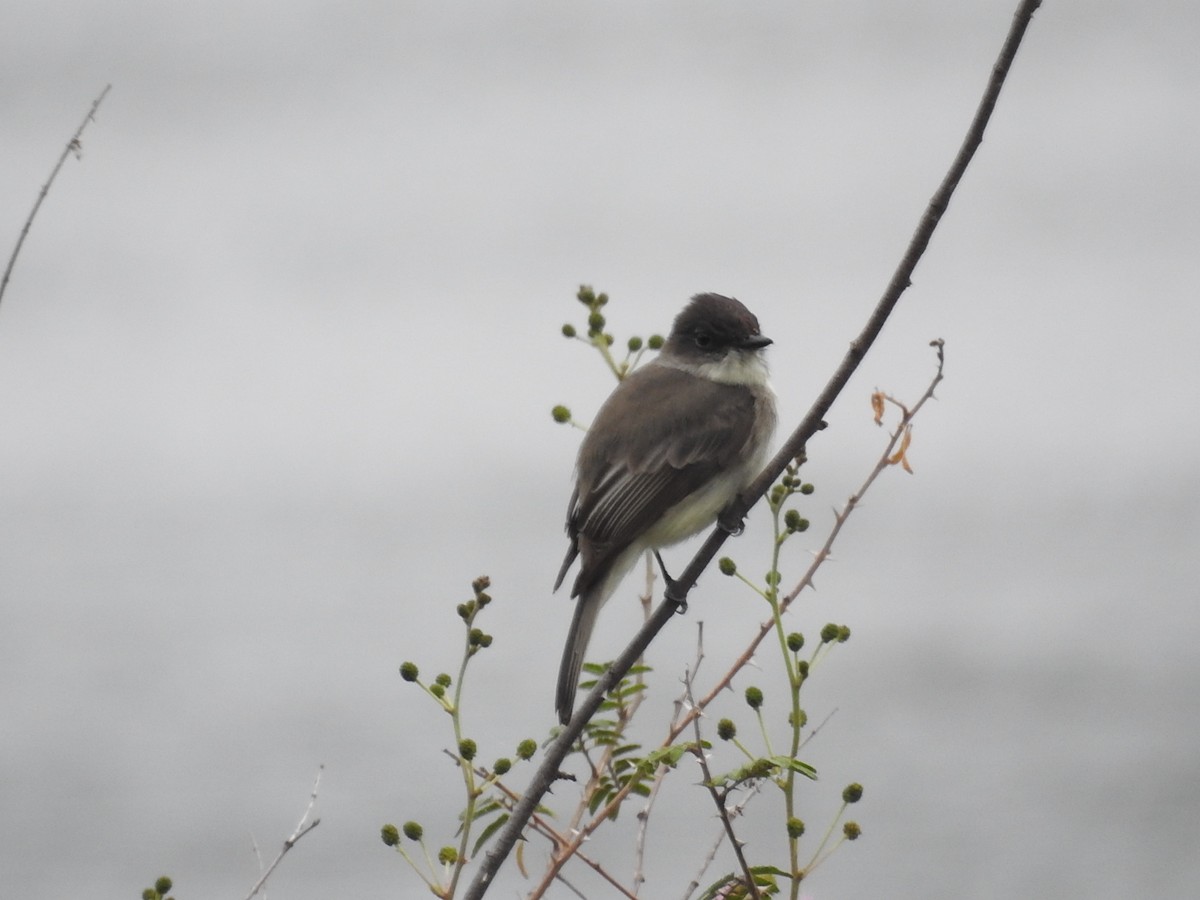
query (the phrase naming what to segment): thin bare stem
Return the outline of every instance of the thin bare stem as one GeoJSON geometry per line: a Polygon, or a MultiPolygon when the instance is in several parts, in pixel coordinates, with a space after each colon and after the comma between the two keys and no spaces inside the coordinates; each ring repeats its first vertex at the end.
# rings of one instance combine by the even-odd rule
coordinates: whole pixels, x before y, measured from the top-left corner
{"type": "Polygon", "coordinates": [[[321,822],[319,817],[310,819],[317,800],[320,782],[324,767],[321,764],[310,797],[309,802],[293,833],[286,839],[280,852],[264,872],[246,896],[245,900],[251,900],[265,885],[270,876],[280,863],[284,857],[300,839],[315,828],[321,822]]]}
{"type": "Polygon", "coordinates": [[[93,103],[89,111],[61,154],[48,179],[42,187],[31,211],[24,223],[0,282],[0,302],[2,300],[17,258],[42,203],[68,156],[72,153],[78,154],[81,149],[81,136],[88,123],[92,121],[99,106],[111,89],[110,83],[103,90],[93,103]]]}
{"type": "MultiPolygon", "coordinates": [[[[695,737],[694,753],[698,760],[703,776],[703,783],[707,788],[742,873],[747,891],[754,900],[759,900],[760,894],[747,861],[743,852],[742,845],[735,833],[730,814],[720,793],[713,783],[713,777],[704,753],[703,740],[699,725],[699,716],[693,716],[692,721],[695,737]]],[[[690,677],[686,683],[688,706],[694,707],[690,677]]]]}

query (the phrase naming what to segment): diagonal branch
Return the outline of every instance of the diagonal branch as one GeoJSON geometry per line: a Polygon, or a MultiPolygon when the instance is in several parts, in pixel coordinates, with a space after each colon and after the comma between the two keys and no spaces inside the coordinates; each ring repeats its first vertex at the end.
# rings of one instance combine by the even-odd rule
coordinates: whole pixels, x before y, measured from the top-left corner
{"type": "Polygon", "coordinates": [[[79,153],[81,148],[80,138],[88,123],[92,121],[99,106],[111,88],[111,84],[106,86],[93,103],[88,113],[64,149],[50,176],[41,189],[33,207],[23,226],[6,267],[0,283],[0,301],[2,299],[18,255],[29,232],[35,217],[50,188],[67,158],[72,152],[79,153]]]}
{"type": "MultiPolygon", "coordinates": [[[[1034,12],[1039,8],[1042,0],[1021,0],[968,131],[947,173],[928,204],[905,253],[884,292],[859,335],[852,342],[839,367],[783,447],[743,494],[734,513],[746,513],[763,495],[793,459],[803,454],[808,440],[825,425],[823,419],[874,342],[905,289],[981,140],[1011,65],[1034,12]]],[[[664,601],[655,608],[640,631],[577,708],[576,713],[548,749],[525,794],[484,859],[464,897],[468,900],[480,900],[518,839],[526,821],[555,778],[561,763],[608,691],[620,681],[679,608],[675,601],[664,601]]],[[[723,544],[729,533],[717,526],[677,580],[676,596],[683,599],[723,544]]]]}

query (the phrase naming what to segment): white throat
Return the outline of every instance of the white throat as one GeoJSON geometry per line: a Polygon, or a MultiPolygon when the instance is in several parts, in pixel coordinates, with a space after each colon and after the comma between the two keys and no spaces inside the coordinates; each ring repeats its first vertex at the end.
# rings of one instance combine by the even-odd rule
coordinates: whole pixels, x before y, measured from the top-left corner
{"type": "Polygon", "coordinates": [[[720,360],[695,363],[688,361],[682,361],[672,356],[661,356],[655,361],[659,364],[678,369],[720,383],[753,387],[769,387],[769,375],[766,363],[760,350],[736,349],[729,349],[720,360]]]}

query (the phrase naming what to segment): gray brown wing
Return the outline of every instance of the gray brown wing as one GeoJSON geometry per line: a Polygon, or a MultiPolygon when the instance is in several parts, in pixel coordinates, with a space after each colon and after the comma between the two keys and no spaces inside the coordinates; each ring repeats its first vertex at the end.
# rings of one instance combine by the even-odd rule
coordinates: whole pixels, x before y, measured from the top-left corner
{"type": "Polygon", "coordinates": [[[744,388],[705,381],[705,391],[688,390],[696,376],[659,365],[648,380],[649,369],[640,370],[620,385],[616,391],[635,392],[641,401],[634,407],[625,402],[619,422],[612,414],[616,393],[602,408],[581,447],[579,461],[580,478],[568,512],[567,531],[573,543],[558,579],[560,583],[576,554],[584,558],[571,596],[579,595],[608,570],[608,563],[650,527],[666,508],[678,503],[742,457],[752,436],[756,414],[755,397],[744,388]]]}

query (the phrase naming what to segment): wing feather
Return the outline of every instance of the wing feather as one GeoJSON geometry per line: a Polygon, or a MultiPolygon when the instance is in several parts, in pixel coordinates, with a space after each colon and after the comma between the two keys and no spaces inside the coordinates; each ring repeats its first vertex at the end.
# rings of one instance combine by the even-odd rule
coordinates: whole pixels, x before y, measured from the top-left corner
{"type": "Polygon", "coordinates": [[[572,542],[559,582],[577,553],[582,556],[582,566],[571,596],[580,594],[608,569],[608,563],[655,523],[663,511],[681,501],[745,455],[746,445],[753,439],[757,403],[753,394],[735,386],[706,382],[704,391],[687,390],[696,376],[675,368],[652,364],[625,379],[601,409],[581,447],[579,457],[579,479],[568,510],[567,530],[572,542]],[[621,395],[635,390],[641,402],[634,405],[621,395]]]}

